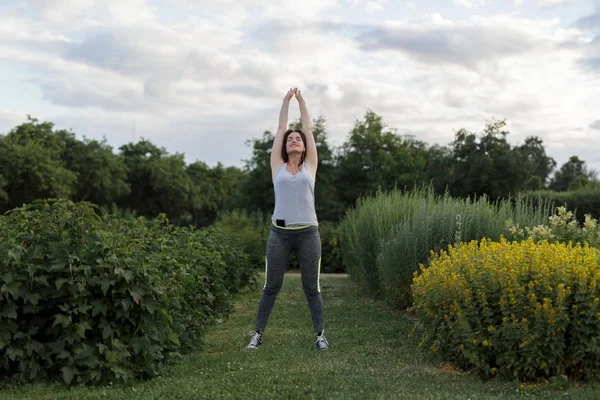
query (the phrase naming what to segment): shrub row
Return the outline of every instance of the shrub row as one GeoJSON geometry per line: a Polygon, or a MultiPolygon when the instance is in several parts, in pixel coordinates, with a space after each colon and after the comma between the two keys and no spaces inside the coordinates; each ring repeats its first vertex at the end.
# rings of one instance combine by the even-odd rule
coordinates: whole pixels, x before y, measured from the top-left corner
{"type": "Polygon", "coordinates": [[[138,219],[124,220],[109,216],[100,218],[95,207],[88,203],[74,203],[64,200],[44,200],[13,210],[0,218],[0,371],[17,381],[62,380],[68,384],[89,384],[152,377],[160,366],[198,344],[203,328],[232,311],[231,294],[253,280],[248,256],[227,245],[227,240],[214,230],[197,230],[172,226],[163,216],[154,220],[138,219]]]}
{"type": "Polygon", "coordinates": [[[540,201],[551,203],[556,207],[562,206],[573,212],[579,223],[584,224],[584,215],[588,214],[595,219],[600,219],[600,185],[589,185],[577,189],[564,192],[558,192],[546,190],[523,193],[523,196],[529,197],[534,204],[540,201]]]}
{"type": "MultiPolygon", "coordinates": [[[[249,213],[245,211],[235,210],[227,212],[220,213],[217,220],[213,225],[217,229],[225,234],[232,244],[244,250],[250,257],[251,262],[254,267],[260,270],[264,269],[266,244],[271,226],[270,214],[259,212],[249,213]]],[[[339,230],[336,223],[328,221],[320,221],[319,226],[322,248],[321,273],[341,273],[346,271],[345,267],[342,262],[341,248],[339,230]]],[[[289,266],[297,266],[297,261],[293,255],[289,266]]]]}
{"type": "Polygon", "coordinates": [[[492,204],[485,197],[472,201],[468,199],[454,199],[448,195],[436,196],[431,188],[423,188],[404,193],[398,190],[387,193],[378,193],[374,196],[359,200],[356,208],[348,212],[340,226],[343,260],[353,278],[371,294],[385,298],[398,307],[408,307],[412,302],[410,291],[413,274],[421,263],[426,263],[432,250],[445,249],[449,244],[489,237],[498,240],[506,231],[506,221],[510,219],[524,226],[534,226],[545,222],[552,211],[547,204],[540,202],[540,207],[535,207],[526,197],[492,204]]]}
{"type": "Polygon", "coordinates": [[[415,277],[413,286],[414,304],[413,309],[425,325],[427,334],[421,343],[455,361],[465,368],[476,368],[482,375],[526,380],[566,375],[572,378],[590,378],[600,376],[600,343],[597,338],[600,327],[600,250],[588,246],[542,242],[537,244],[531,239],[522,242],[492,241],[484,239],[452,247],[433,258],[428,268],[421,265],[421,274],[415,277]]]}

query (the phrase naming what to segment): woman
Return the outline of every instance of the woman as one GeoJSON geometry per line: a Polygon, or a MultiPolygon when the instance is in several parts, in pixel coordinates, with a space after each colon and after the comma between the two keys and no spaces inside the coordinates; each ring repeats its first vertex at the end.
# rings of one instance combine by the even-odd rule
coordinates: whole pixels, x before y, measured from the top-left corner
{"type": "Polygon", "coordinates": [[[257,313],[255,331],[247,348],[255,349],[262,344],[262,336],[276,299],[283,282],[284,275],[291,251],[295,251],[301,271],[303,289],[308,303],[316,336],[315,346],[320,350],[328,349],[328,343],[324,335],[323,305],[319,281],[321,254],[321,244],[314,201],[314,188],[318,161],[316,144],[311,129],[308,112],[300,90],[294,88],[289,90],[283,101],[279,118],[278,130],[271,150],[271,171],[275,194],[275,208],[272,217],[272,224],[267,243],[265,281],[257,313]],[[287,130],[289,102],[294,95],[299,103],[301,116],[302,130],[287,130]]]}

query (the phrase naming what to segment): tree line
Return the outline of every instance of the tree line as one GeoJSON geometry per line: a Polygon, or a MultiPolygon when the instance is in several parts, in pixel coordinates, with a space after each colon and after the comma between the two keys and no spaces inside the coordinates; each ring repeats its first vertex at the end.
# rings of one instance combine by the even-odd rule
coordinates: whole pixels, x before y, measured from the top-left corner
{"type": "MultiPolygon", "coordinates": [[[[54,129],[54,124],[29,117],[27,121],[0,137],[0,213],[41,198],[65,198],[75,201],[89,201],[109,211],[151,217],[164,213],[174,224],[204,226],[211,225],[222,211],[238,210],[271,212],[274,205],[269,159],[274,134],[269,131],[247,142],[253,152],[242,168],[219,164],[213,168],[200,160],[187,165],[181,152],[173,154],[145,139],[123,145],[115,152],[106,140],[78,139],[73,131],[54,129]]],[[[395,188],[410,189],[430,183],[439,194],[447,190],[452,196],[461,197],[486,195],[493,200],[522,192],[543,189],[562,191],[597,183],[597,173],[587,167],[585,162],[574,155],[558,169],[556,161],[547,155],[541,137],[530,136],[520,145],[510,145],[505,120],[490,121],[479,134],[463,129],[456,132],[453,141],[446,145],[431,145],[412,136],[398,134],[396,130],[386,126],[381,116],[369,110],[361,120],[357,120],[343,144],[336,148],[329,144],[326,121],[322,116],[313,121],[313,131],[319,153],[319,168],[316,186],[316,203],[319,220],[338,221],[360,196],[395,188]]],[[[295,121],[291,127],[300,128],[300,121],[295,121]]]]}

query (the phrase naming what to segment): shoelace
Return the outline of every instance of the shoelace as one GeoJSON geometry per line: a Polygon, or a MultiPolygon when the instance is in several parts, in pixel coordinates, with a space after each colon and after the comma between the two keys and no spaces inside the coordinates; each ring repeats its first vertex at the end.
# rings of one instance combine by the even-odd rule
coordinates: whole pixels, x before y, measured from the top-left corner
{"type": "Polygon", "coordinates": [[[252,336],[251,341],[251,342],[256,344],[260,341],[261,337],[262,336],[254,331],[253,331],[249,333],[252,336]]]}

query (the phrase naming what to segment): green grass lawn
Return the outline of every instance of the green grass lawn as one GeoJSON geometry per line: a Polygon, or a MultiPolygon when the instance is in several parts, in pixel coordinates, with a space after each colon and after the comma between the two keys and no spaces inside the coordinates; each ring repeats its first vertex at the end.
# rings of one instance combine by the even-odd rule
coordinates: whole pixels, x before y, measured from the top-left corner
{"type": "Polygon", "coordinates": [[[321,283],[325,308],[326,335],[330,343],[330,349],[321,353],[315,349],[310,316],[298,275],[288,274],[263,338],[263,346],[251,352],[245,349],[252,329],[261,288],[238,295],[235,311],[227,321],[208,330],[203,348],[167,370],[161,376],[150,381],[123,386],[65,388],[60,385],[30,385],[14,389],[0,390],[0,399],[272,399],[500,399],[539,398],[600,399],[600,385],[571,386],[561,391],[544,384],[521,387],[515,382],[481,381],[477,376],[459,371],[417,348],[417,339],[408,335],[414,326],[411,320],[366,297],[346,276],[322,276],[321,283]]]}

